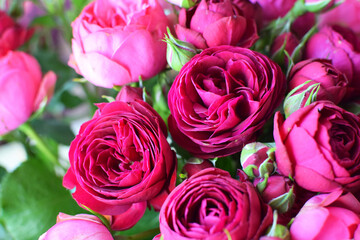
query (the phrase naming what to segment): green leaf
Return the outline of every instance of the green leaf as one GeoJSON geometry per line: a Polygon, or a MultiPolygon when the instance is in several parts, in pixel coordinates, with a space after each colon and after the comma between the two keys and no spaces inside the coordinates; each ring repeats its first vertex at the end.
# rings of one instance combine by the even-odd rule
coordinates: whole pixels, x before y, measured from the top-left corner
{"type": "Polygon", "coordinates": [[[32,120],[31,124],[35,131],[40,135],[48,137],[53,139],[57,142],[61,144],[68,145],[70,145],[71,141],[75,138],[75,136],[70,127],[69,124],[66,123],[56,119],[49,119],[45,120],[41,119],[38,119],[33,121],[32,120]]]}
{"type": "Polygon", "coordinates": [[[60,211],[69,214],[75,214],[85,211],[80,208],[72,198],[70,194],[66,189],[62,187],[62,182],[60,178],[56,176],[36,159],[30,159],[22,164],[19,168],[6,176],[2,183],[1,194],[1,219],[10,235],[16,240],[29,240],[38,239],[39,236],[50,228],[56,221],[56,217],[60,211]]]}

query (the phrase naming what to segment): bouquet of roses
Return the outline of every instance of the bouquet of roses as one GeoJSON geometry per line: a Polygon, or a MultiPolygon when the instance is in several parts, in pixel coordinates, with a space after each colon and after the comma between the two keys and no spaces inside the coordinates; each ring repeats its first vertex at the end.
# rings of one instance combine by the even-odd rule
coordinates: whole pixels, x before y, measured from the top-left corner
{"type": "Polygon", "coordinates": [[[41,240],[70,239],[116,240],[125,239],[206,239],[211,240],[274,239],[360,239],[360,1],[355,0],[138,0],[8,1],[2,0],[0,4],[0,167],[0,239],[37,239],[41,240]]]}

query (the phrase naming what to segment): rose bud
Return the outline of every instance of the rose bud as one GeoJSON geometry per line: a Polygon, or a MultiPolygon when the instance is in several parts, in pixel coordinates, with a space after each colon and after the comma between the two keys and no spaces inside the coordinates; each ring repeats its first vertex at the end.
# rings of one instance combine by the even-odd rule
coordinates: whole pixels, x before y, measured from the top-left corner
{"type": "Polygon", "coordinates": [[[266,174],[270,175],[274,170],[274,151],[275,149],[268,146],[262,143],[258,142],[255,142],[247,144],[243,147],[240,157],[240,162],[243,169],[250,179],[259,178],[263,178],[266,174]]]}
{"type": "Polygon", "coordinates": [[[264,179],[256,178],[253,184],[257,187],[264,202],[268,203],[272,208],[276,210],[280,213],[284,213],[291,209],[292,205],[293,205],[295,200],[294,187],[293,182],[288,178],[281,175],[273,175],[268,177],[268,176],[264,179]]]}
{"type": "Polygon", "coordinates": [[[17,49],[19,47],[24,44],[27,40],[29,40],[33,33],[33,30],[28,30],[24,28],[20,25],[14,22],[14,20],[9,16],[8,16],[6,12],[0,10],[0,56],[1,56],[5,55],[8,51],[17,49]]]}
{"type": "Polygon", "coordinates": [[[139,77],[146,80],[156,75],[166,67],[166,43],[161,41],[168,25],[168,20],[163,10],[156,0],[126,0],[122,1],[96,0],[87,5],[72,24],[73,31],[72,48],[73,54],[70,58],[69,63],[78,73],[82,75],[89,81],[97,86],[109,88],[139,81],[139,77]]]}
{"type": "Polygon", "coordinates": [[[201,0],[201,2],[195,7],[188,10],[184,9],[181,9],[179,15],[179,23],[175,27],[177,38],[190,43],[199,49],[204,49],[215,46],[224,45],[231,45],[245,47],[251,47],[258,38],[257,32],[257,28],[254,16],[248,16],[249,13],[245,12],[243,1],[219,1],[201,0]]]}
{"type": "Polygon", "coordinates": [[[306,90],[309,86],[313,84],[320,83],[318,93],[317,91],[316,100],[328,100],[333,102],[336,104],[340,103],[346,93],[346,89],[348,85],[348,81],[345,75],[333,66],[329,60],[323,59],[309,59],[298,63],[293,67],[289,75],[288,86],[288,91],[290,91],[310,80],[312,81],[304,85],[293,94],[296,94],[306,90]]]}
{"type": "Polygon", "coordinates": [[[292,114],[284,121],[280,113],[276,112],[274,120],[274,136],[276,147],[275,153],[278,170],[283,176],[291,176],[295,181],[299,185],[305,189],[316,192],[330,192],[340,188],[350,191],[355,193],[360,190],[360,121],[359,117],[352,113],[346,111],[330,102],[324,101],[317,101],[303,108],[301,108],[292,114]]]}
{"type": "Polygon", "coordinates": [[[144,94],[143,88],[137,87],[133,87],[126,85],[124,86],[123,86],[121,90],[118,94],[115,99],[116,101],[131,102],[136,101],[136,99],[141,100],[143,100],[143,92],[144,94]]]}
{"type": "Polygon", "coordinates": [[[302,39],[305,34],[315,25],[316,21],[316,16],[315,14],[310,12],[306,12],[306,13],[298,17],[291,25],[291,32],[292,32],[299,38],[297,39],[302,39]]]}
{"type": "Polygon", "coordinates": [[[49,72],[42,77],[41,67],[35,58],[25,53],[9,51],[6,55],[0,57],[0,110],[0,136],[10,131],[15,129],[22,124],[27,121],[30,116],[38,109],[43,101],[48,101],[52,96],[56,80],[56,76],[53,72],[49,72]]]}
{"type": "Polygon", "coordinates": [[[168,29],[168,36],[164,37],[167,44],[167,61],[170,67],[176,71],[180,71],[184,64],[188,62],[191,58],[197,54],[197,51],[195,47],[191,44],[187,42],[181,41],[175,38],[168,29]]]}
{"type": "Polygon", "coordinates": [[[325,11],[331,8],[335,4],[335,0],[302,0],[304,1],[304,5],[305,9],[309,12],[316,12],[325,11]]]}
{"type": "Polygon", "coordinates": [[[359,36],[360,32],[360,13],[359,15],[360,9],[360,1],[356,0],[347,0],[345,1],[341,1],[341,4],[340,4],[331,10],[321,14],[318,17],[318,22],[320,27],[322,27],[326,25],[339,25],[350,28],[353,31],[359,36]]]}
{"type": "Polygon", "coordinates": [[[168,2],[173,4],[182,8],[190,8],[196,5],[197,1],[198,0],[168,0],[168,2]]]}
{"type": "Polygon", "coordinates": [[[333,27],[326,26],[321,29],[309,39],[305,49],[307,58],[323,58],[331,60],[333,65],[341,72],[345,74],[349,82],[348,97],[357,97],[360,90],[360,51],[359,40],[351,30],[340,26],[331,26],[333,27]]]}
{"type": "Polygon", "coordinates": [[[153,108],[144,101],[132,97],[128,99],[124,98],[119,101],[98,104],[98,108],[92,119],[82,125],[78,134],[70,146],[69,154],[70,166],[63,180],[64,187],[75,190],[72,195],[79,205],[84,206],[101,214],[110,215],[121,215],[114,218],[116,223],[115,228],[123,230],[132,226],[140,219],[147,206],[152,206],[155,210],[159,210],[166,197],[175,186],[177,160],[174,152],[167,141],[167,129],[165,123],[153,108]],[[126,218],[124,216],[131,216],[135,211],[138,215],[126,218]]]}
{"type": "Polygon", "coordinates": [[[260,237],[260,240],[290,240],[290,233],[287,227],[283,226],[285,225],[278,224],[278,214],[276,210],[275,210],[273,214],[273,221],[272,226],[269,227],[265,236],[260,237]]]}
{"type": "Polygon", "coordinates": [[[329,194],[325,194],[317,195],[310,199],[306,203],[294,219],[294,220],[290,228],[291,239],[325,239],[329,240],[348,239],[359,239],[355,235],[356,229],[359,229],[360,223],[360,202],[350,193],[342,194],[342,191],[337,190],[329,194]]]}
{"type": "Polygon", "coordinates": [[[206,159],[194,158],[190,158],[185,164],[183,168],[183,172],[185,172],[188,178],[200,171],[206,168],[214,167],[213,163],[210,161],[206,159]]]}
{"type": "Polygon", "coordinates": [[[186,63],[174,80],[168,95],[168,103],[171,114],[168,120],[169,130],[174,141],[198,158],[209,158],[227,156],[241,151],[242,147],[248,143],[253,142],[284,96],[286,84],[285,78],[279,66],[266,56],[248,49],[230,46],[220,46],[206,49],[186,63]]]}
{"type": "Polygon", "coordinates": [[[293,34],[289,32],[282,34],[275,38],[270,51],[273,59],[282,66],[287,66],[288,64],[288,58],[285,54],[284,51],[285,51],[291,56],[295,48],[299,45],[299,41],[294,34],[293,34]]]}
{"type": "Polygon", "coordinates": [[[297,0],[249,0],[253,3],[258,3],[261,7],[263,10],[263,19],[265,23],[269,22],[278,18],[281,17],[285,16],[290,10],[293,6],[296,1],[297,0]]]}
{"type": "Polygon", "coordinates": [[[95,216],[87,214],[80,214],[73,216],[62,213],[59,214],[57,218],[57,223],[52,227],[45,233],[40,236],[39,240],[61,240],[86,239],[90,239],[97,240],[95,239],[108,240],[113,240],[113,238],[106,226],[102,223],[100,219],[95,216]]]}
{"type": "Polygon", "coordinates": [[[252,239],[258,239],[272,223],[272,211],[269,205],[262,202],[252,184],[248,182],[243,182],[233,179],[228,172],[215,168],[208,168],[201,171],[184,181],[171,192],[161,209],[159,218],[160,224],[160,230],[164,240],[173,239],[206,239],[210,240],[221,239],[235,239],[239,240],[252,239]]]}

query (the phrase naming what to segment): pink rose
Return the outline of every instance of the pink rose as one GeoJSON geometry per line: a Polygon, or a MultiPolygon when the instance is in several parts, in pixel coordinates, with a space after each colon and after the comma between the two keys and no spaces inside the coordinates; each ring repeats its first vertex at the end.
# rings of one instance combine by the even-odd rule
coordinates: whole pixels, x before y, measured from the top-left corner
{"type": "Polygon", "coordinates": [[[55,86],[56,76],[53,72],[49,72],[43,77],[40,66],[35,58],[25,53],[9,51],[6,55],[0,57],[0,129],[0,136],[10,131],[15,129],[23,123],[27,121],[31,114],[37,110],[44,99],[49,100],[51,97],[55,86]]]}
{"type": "Polygon", "coordinates": [[[252,184],[248,182],[241,182],[232,178],[229,173],[223,170],[215,168],[207,168],[189,178],[176,187],[171,193],[166,200],[160,211],[160,230],[164,240],[173,239],[205,239],[210,240],[231,239],[241,240],[246,239],[258,239],[272,222],[272,211],[269,205],[262,202],[252,184]]]}
{"type": "Polygon", "coordinates": [[[276,56],[274,55],[280,54],[276,61],[282,65],[286,65],[287,67],[288,62],[288,58],[285,54],[284,51],[288,51],[287,52],[291,57],[291,55],[295,49],[299,44],[299,41],[295,35],[290,32],[286,32],[276,37],[271,47],[270,51],[271,55],[276,56]]]}
{"type": "Polygon", "coordinates": [[[263,10],[263,20],[266,22],[285,16],[293,6],[296,1],[297,0],[250,0],[250,2],[259,4],[263,10]]]}
{"type": "Polygon", "coordinates": [[[315,14],[310,12],[306,12],[306,13],[298,17],[291,25],[291,32],[293,32],[300,40],[315,24],[316,20],[316,16],[315,14]]]}
{"type": "Polygon", "coordinates": [[[276,160],[279,172],[285,176],[292,176],[297,184],[308,190],[316,192],[330,192],[339,188],[343,188],[349,191],[355,192],[360,190],[360,121],[359,117],[352,113],[346,111],[330,102],[322,101],[317,101],[294,112],[284,121],[279,112],[275,114],[274,125],[274,137],[276,145],[276,160]]]}
{"type": "Polygon", "coordinates": [[[19,47],[23,44],[32,36],[33,32],[33,30],[28,30],[24,28],[20,25],[14,22],[14,20],[9,16],[8,16],[6,12],[0,10],[0,56],[5,55],[8,51],[17,49],[19,47]]]}
{"type": "Polygon", "coordinates": [[[57,223],[47,231],[47,232],[40,236],[39,240],[75,240],[73,239],[82,240],[113,240],[112,236],[108,229],[103,224],[100,219],[95,216],[87,214],[80,214],[73,216],[62,213],[59,213],[57,219],[57,223]]]}
{"type": "Polygon", "coordinates": [[[349,239],[358,239],[359,235],[355,235],[359,233],[360,225],[360,203],[351,193],[343,194],[342,196],[342,191],[335,191],[329,194],[323,194],[315,196],[308,200],[295,218],[290,229],[291,239],[295,240],[306,239],[324,239],[328,240],[349,239]]]}
{"type": "Polygon", "coordinates": [[[73,31],[73,37],[72,44],[73,54],[70,59],[69,64],[88,80],[98,86],[110,88],[116,86],[138,81],[140,76],[144,80],[148,79],[154,76],[166,67],[166,43],[161,40],[164,36],[168,22],[163,10],[156,0],[128,0],[120,1],[98,0],[92,2],[86,6],[78,18],[72,23],[73,31]]]}
{"type": "Polygon", "coordinates": [[[328,100],[338,104],[345,96],[348,84],[348,81],[345,75],[333,66],[329,60],[323,59],[309,59],[298,63],[293,67],[290,73],[288,83],[288,90],[289,92],[293,89],[303,84],[307,81],[312,80],[307,84],[306,84],[294,93],[300,93],[306,90],[311,85],[319,83],[320,85],[319,92],[318,90],[316,100],[328,100]]]}
{"type": "Polygon", "coordinates": [[[321,27],[325,25],[334,25],[334,24],[343,26],[352,29],[355,33],[360,34],[360,13],[359,15],[360,9],[360,1],[358,0],[345,0],[338,6],[329,11],[319,15],[319,24],[321,27]]]}
{"type": "Polygon", "coordinates": [[[210,158],[230,155],[240,151],[245,144],[253,141],[284,96],[286,84],[285,78],[279,66],[266,56],[248,49],[230,46],[220,46],[206,49],[201,53],[193,57],[181,70],[175,79],[168,94],[168,101],[171,114],[169,118],[169,129],[173,139],[181,146],[197,157],[204,158],[210,158]]]}
{"type": "Polygon", "coordinates": [[[310,38],[305,49],[307,58],[323,58],[332,60],[332,64],[340,71],[344,73],[348,79],[350,88],[353,88],[349,93],[350,95],[357,96],[360,89],[360,41],[350,29],[337,26],[325,26],[317,33],[310,38]]]}
{"type": "Polygon", "coordinates": [[[147,205],[159,210],[168,193],[175,187],[176,171],[176,157],[166,139],[167,135],[166,125],[160,117],[151,106],[141,100],[134,98],[128,101],[123,97],[120,101],[98,104],[99,108],[92,119],[82,125],[79,133],[71,144],[69,153],[70,167],[64,178],[63,183],[66,188],[75,190],[73,197],[80,205],[84,205],[97,212],[108,215],[117,215],[114,220],[117,224],[112,228],[121,229],[128,228],[135,224],[141,217],[147,205]]]}
{"type": "Polygon", "coordinates": [[[231,45],[245,47],[249,47],[253,45],[258,38],[257,32],[257,28],[255,20],[255,16],[250,15],[252,6],[248,1],[240,0],[233,1],[225,0],[217,1],[203,0],[196,6],[188,10],[184,9],[181,9],[179,15],[179,24],[175,25],[175,29],[178,39],[191,43],[197,48],[202,49],[222,45],[231,45]]]}

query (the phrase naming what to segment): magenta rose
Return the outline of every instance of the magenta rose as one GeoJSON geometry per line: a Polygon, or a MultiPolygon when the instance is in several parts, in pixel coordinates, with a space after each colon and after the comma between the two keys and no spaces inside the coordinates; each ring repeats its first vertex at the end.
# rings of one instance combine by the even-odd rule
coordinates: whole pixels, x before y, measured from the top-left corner
{"type": "Polygon", "coordinates": [[[254,7],[249,2],[242,0],[231,1],[227,0],[216,1],[210,0],[202,0],[198,5],[188,10],[184,9],[181,9],[179,15],[179,24],[175,25],[175,29],[178,39],[191,43],[197,48],[202,49],[222,45],[231,45],[245,47],[251,47],[258,38],[254,7]]]}
{"type": "Polygon", "coordinates": [[[288,62],[288,57],[285,55],[284,51],[285,51],[291,56],[296,47],[299,45],[299,41],[297,38],[294,34],[290,32],[286,32],[276,37],[272,45],[271,46],[270,52],[272,56],[279,55],[276,60],[278,60],[276,61],[282,65],[283,65],[287,66],[288,62]]]}
{"type": "Polygon", "coordinates": [[[357,96],[360,89],[360,41],[350,29],[338,26],[325,26],[317,33],[310,38],[305,49],[307,58],[321,58],[330,59],[332,63],[337,69],[345,74],[349,82],[349,86],[353,89],[348,93],[353,96],[357,96]]]}
{"type": "Polygon", "coordinates": [[[206,239],[211,240],[230,239],[229,236],[233,239],[241,240],[246,239],[258,239],[272,222],[272,211],[269,205],[262,202],[252,184],[248,182],[241,182],[232,178],[229,173],[223,170],[215,168],[207,168],[189,178],[176,187],[171,193],[166,200],[160,211],[160,230],[164,240],[173,239],[206,239]]]}
{"type": "Polygon", "coordinates": [[[294,112],[284,121],[280,113],[276,113],[274,123],[274,137],[276,145],[276,160],[279,172],[286,176],[292,176],[297,184],[310,191],[319,192],[330,192],[339,188],[343,188],[349,191],[355,192],[360,190],[360,121],[359,117],[352,113],[346,111],[330,102],[322,101],[318,101],[313,103],[294,112]]]}
{"type": "Polygon", "coordinates": [[[262,9],[263,15],[263,20],[266,22],[285,16],[290,10],[293,6],[296,1],[297,0],[250,0],[250,2],[259,4],[263,10],[262,9]]]}
{"type": "Polygon", "coordinates": [[[297,90],[294,94],[300,93],[306,90],[311,85],[319,83],[320,85],[319,91],[317,93],[316,100],[328,100],[338,104],[345,96],[348,84],[348,80],[345,75],[332,65],[330,60],[322,59],[308,59],[310,60],[305,60],[298,63],[293,67],[288,78],[288,90],[289,92],[293,89],[303,84],[305,85],[297,90]],[[312,81],[306,84],[305,84],[304,83],[310,80],[312,81]]]}
{"type": "Polygon", "coordinates": [[[351,239],[359,240],[360,222],[360,202],[350,193],[342,194],[342,191],[335,191],[329,194],[323,194],[315,196],[308,200],[294,219],[294,220],[290,228],[291,239],[295,240],[306,239],[324,239],[328,240],[351,239]]]}
{"type": "Polygon", "coordinates": [[[0,129],[0,136],[10,131],[15,129],[22,124],[27,121],[30,116],[38,109],[43,100],[49,100],[51,97],[55,86],[56,76],[53,72],[49,72],[43,77],[40,66],[35,58],[23,52],[16,52],[10,51],[5,55],[0,57],[0,129]]]}
{"type": "Polygon", "coordinates": [[[72,48],[73,54],[70,59],[69,63],[78,73],[82,75],[90,82],[98,86],[110,88],[132,82],[137,82],[140,76],[144,81],[154,76],[166,67],[166,43],[161,40],[164,36],[168,22],[163,10],[156,0],[128,0],[122,1],[96,0],[87,5],[80,15],[72,24],[73,32],[72,48]]]}
{"type": "Polygon", "coordinates": [[[349,28],[359,35],[360,33],[360,13],[359,15],[360,9],[360,1],[356,0],[345,0],[347,1],[342,1],[342,3],[338,6],[329,11],[326,12],[319,15],[319,20],[318,18],[319,24],[320,26],[329,25],[335,25],[333,24],[344,26],[349,28]]]}
{"type": "Polygon", "coordinates": [[[141,100],[134,98],[129,101],[120,97],[118,101],[98,104],[98,109],[92,119],[82,125],[79,133],[71,144],[69,153],[70,167],[65,176],[63,182],[64,186],[69,189],[75,189],[73,196],[79,205],[83,205],[97,212],[107,215],[115,215],[113,229],[120,229],[129,228],[139,220],[144,212],[147,205],[159,210],[168,193],[175,187],[176,171],[176,158],[167,141],[167,130],[164,122],[151,106],[141,100]]]}
{"type": "Polygon", "coordinates": [[[59,213],[57,219],[57,223],[52,227],[45,233],[40,236],[39,240],[72,240],[77,239],[100,240],[113,240],[113,238],[106,226],[102,223],[100,219],[95,216],[87,214],[80,214],[73,216],[62,213],[59,213]]]}
{"type": "Polygon", "coordinates": [[[6,12],[0,10],[0,56],[1,56],[5,55],[8,51],[17,49],[19,47],[23,44],[32,36],[33,32],[33,30],[28,30],[23,27],[15,22],[10,16],[8,16],[6,12]]]}
{"type": "Polygon", "coordinates": [[[194,155],[201,158],[210,158],[230,155],[240,151],[245,144],[253,141],[282,99],[285,92],[286,83],[284,75],[278,65],[266,56],[248,49],[230,46],[220,46],[207,49],[192,58],[181,70],[175,79],[168,94],[168,101],[171,114],[169,118],[169,129],[173,139],[182,147],[189,151],[194,155]]]}

